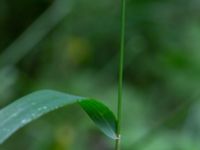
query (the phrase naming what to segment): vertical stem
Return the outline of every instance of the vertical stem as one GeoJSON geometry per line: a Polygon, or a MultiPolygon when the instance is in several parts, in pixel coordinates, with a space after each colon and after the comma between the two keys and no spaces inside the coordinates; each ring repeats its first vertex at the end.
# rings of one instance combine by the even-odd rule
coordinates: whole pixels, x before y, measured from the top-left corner
{"type": "Polygon", "coordinates": [[[125,28],[126,12],[126,0],[121,0],[121,34],[120,45],[121,43],[120,48],[120,53],[119,70],[119,78],[118,85],[119,83],[118,88],[118,100],[117,117],[118,117],[117,124],[117,133],[118,139],[116,141],[115,150],[120,150],[120,145],[121,137],[120,139],[121,131],[121,122],[122,106],[122,92],[123,76],[123,67],[124,59],[125,43],[125,28]]]}

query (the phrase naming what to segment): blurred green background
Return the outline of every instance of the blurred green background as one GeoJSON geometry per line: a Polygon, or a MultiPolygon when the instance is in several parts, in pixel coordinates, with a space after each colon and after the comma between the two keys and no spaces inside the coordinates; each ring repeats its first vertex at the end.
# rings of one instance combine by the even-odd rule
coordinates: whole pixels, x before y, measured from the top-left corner
{"type": "MultiPolygon", "coordinates": [[[[117,86],[118,59],[120,24],[120,1],[107,0],[21,0],[0,0],[0,109],[18,98],[30,92],[40,89],[54,89],[83,96],[93,97],[101,100],[116,112],[117,86]]],[[[126,48],[125,67],[122,142],[122,150],[200,150],[200,104],[199,100],[200,94],[200,0],[127,0],[126,48]]],[[[20,130],[1,146],[0,150],[100,150],[112,150],[114,142],[101,134],[83,111],[77,106],[73,105],[53,112],[37,120],[20,130]]]]}

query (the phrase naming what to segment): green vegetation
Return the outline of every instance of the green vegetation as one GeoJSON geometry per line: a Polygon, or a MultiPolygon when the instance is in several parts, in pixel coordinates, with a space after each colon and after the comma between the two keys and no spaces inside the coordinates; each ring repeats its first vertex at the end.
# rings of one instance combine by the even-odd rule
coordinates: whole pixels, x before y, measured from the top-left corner
{"type": "Polygon", "coordinates": [[[24,97],[18,100],[12,104],[5,108],[0,111],[0,119],[1,121],[0,126],[1,130],[0,135],[0,143],[2,143],[11,135],[18,129],[22,127],[32,121],[49,112],[64,106],[67,105],[75,103],[79,103],[82,108],[87,112],[90,117],[104,133],[108,136],[113,139],[117,139],[116,130],[116,120],[112,112],[105,106],[97,101],[86,98],[70,95],[50,90],[44,90],[36,92],[35,92],[24,97]]]}
{"type": "MultiPolygon", "coordinates": [[[[85,98],[77,96],[65,94],[60,92],[49,90],[44,90],[38,91],[23,97],[15,102],[4,108],[0,110],[0,145],[15,132],[27,124],[36,119],[47,113],[63,106],[75,103],[79,103],[80,105],[101,130],[109,137],[116,140],[116,150],[120,150],[120,139],[122,104],[122,96],[123,62],[124,53],[125,31],[125,0],[122,0],[122,8],[121,13],[122,11],[121,28],[121,47],[120,52],[119,75],[119,79],[118,102],[118,118],[117,120],[112,112],[106,106],[99,102],[89,98],[85,98]]],[[[15,63],[19,60],[20,56],[17,54],[9,61],[9,65],[15,63]]],[[[48,31],[47,29],[43,34],[39,34],[38,37],[43,37],[48,31]]],[[[6,50],[5,55],[8,56],[12,56],[12,53],[9,54],[9,50],[6,50]]],[[[2,59],[2,66],[8,59],[2,59]]],[[[22,50],[22,55],[26,54],[26,52],[22,50]]],[[[26,50],[30,50],[29,49],[28,45],[26,50]]],[[[7,58],[4,55],[3,58],[7,58]]]]}
{"type": "MultiPolygon", "coordinates": [[[[22,0],[18,1],[0,0],[0,111],[12,106],[26,94],[43,89],[52,89],[66,95],[70,94],[79,95],[84,99],[82,107],[76,98],[72,100],[68,106],[69,99],[63,98],[59,104],[60,108],[44,114],[25,126],[15,123],[12,127],[21,127],[0,145],[0,150],[115,150],[115,141],[105,136],[101,131],[112,134],[120,126],[121,138],[120,150],[199,150],[200,126],[199,112],[200,64],[199,42],[200,28],[199,16],[200,4],[197,0],[163,0],[126,0],[126,34],[124,60],[123,76],[119,77],[121,82],[123,77],[123,91],[119,90],[122,84],[118,86],[118,65],[120,56],[121,26],[120,1],[96,0],[22,0]],[[102,107],[114,111],[107,111],[105,119],[95,120],[95,116],[89,115],[98,112],[93,102],[98,102],[97,108],[102,107]],[[121,93],[122,106],[122,113],[117,109],[118,89],[121,93]],[[90,101],[92,97],[99,101],[90,101]],[[111,128],[108,127],[106,122],[109,122],[111,128]],[[110,114],[116,114],[116,121],[114,116],[110,114]],[[117,125],[121,119],[121,125],[117,125]]],[[[8,118],[4,112],[0,118],[8,118]]],[[[41,102],[47,100],[41,98],[41,102]]],[[[55,101],[50,101],[49,105],[55,101]]]]}
{"type": "Polygon", "coordinates": [[[123,98],[122,93],[123,87],[122,89],[123,81],[123,73],[124,59],[125,43],[125,31],[126,15],[126,0],[121,0],[121,41],[120,54],[119,71],[119,75],[118,96],[118,100],[117,117],[118,115],[117,122],[117,135],[118,139],[116,139],[116,143],[115,148],[116,150],[120,150],[121,134],[121,127],[122,117],[121,119],[122,111],[122,100],[123,98]]]}

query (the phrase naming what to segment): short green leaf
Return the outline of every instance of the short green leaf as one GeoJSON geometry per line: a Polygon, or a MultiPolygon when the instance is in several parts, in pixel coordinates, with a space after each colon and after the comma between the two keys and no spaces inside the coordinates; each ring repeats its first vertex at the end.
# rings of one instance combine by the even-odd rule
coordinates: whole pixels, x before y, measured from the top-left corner
{"type": "Polygon", "coordinates": [[[80,101],[79,103],[81,106],[89,116],[103,132],[108,136],[113,139],[115,139],[117,138],[116,133],[116,122],[117,124],[115,117],[111,111],[101,103],[97,101],[93,100],[82,100],[84,101],[80,101]]]}
{"type": "Polygon", "coordinates": [[[16,131],[30,122],[34,120],[47,113],[64,106],[75,103],[79,103],[80,105],[99,128],[99,129],[109,137],[113,139],[117,139],[116,132],[116,119],[113,113],[105,105],[95,100],[88,98],[81,97],[67,94],[61,92],[50,90],[42,90],[30,94],[21,98],[4,108],[0,110],[0,144],[2,143],[8,138],[16,131]]]}

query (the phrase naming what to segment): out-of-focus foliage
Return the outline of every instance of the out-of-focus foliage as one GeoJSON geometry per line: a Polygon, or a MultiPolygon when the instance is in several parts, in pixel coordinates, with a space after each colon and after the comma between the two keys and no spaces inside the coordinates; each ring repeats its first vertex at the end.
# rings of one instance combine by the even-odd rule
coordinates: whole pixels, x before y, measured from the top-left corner
{"type": "MultiPolygon", "coordinates": [[[[0,0],[0,60],[1,64],[0,75],[0,108],[4,107],[13,100],[31,91],[43,88],[51,88],[81,95],[103,99],[111,108],[116,109],[118,55],[120,26],[119,1],[98,0],[39,0],[20,1],[12,0],[0,0]]],[[[127,18],[125,72],[124,98],[123,131],[122,140],[123,150],[169,150],[173,149],[188,150],[199,150],[200,126],[199,110],[200,86],[200,20],[200,0],[127,0],[127,18]]],[[[113,143],[98,132],[91,122],[86,119],[75,105],[72,109],[62,109],[54,112],[38,120],[19,131],[13,137],[0,147],[3,150],[23,149],[32,150],[63,150],[67,149],[74,150],[109,150],[113,147],[113,143]]]]}

